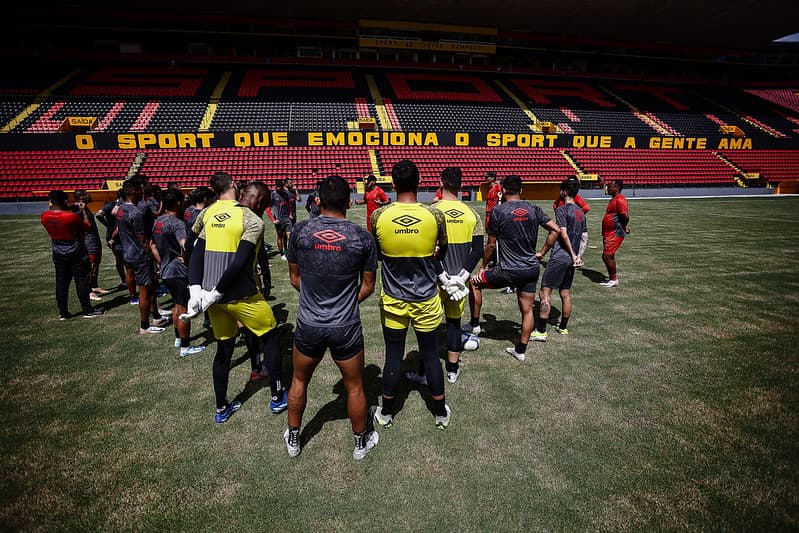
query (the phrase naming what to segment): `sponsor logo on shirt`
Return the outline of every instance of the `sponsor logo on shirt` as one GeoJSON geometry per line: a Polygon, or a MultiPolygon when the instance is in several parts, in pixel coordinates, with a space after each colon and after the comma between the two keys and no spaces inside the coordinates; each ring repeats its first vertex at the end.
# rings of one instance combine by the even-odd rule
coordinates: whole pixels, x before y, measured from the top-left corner
{"type": "Polygon", "coordinates": [[[217,223],[212,223],[211,226],[217,228],[226,228],[224,222],[230,218],[232,218],[230,214],[222,212],[224,213],[218,213],[212,217],[218,221],[217,223]]]}
{"type": "Polygon", "coordinates": [[[312,236],[324,242],[322,243],[314,243],[314,249],[320,250],[341,252],[343,248],[339,245],[333,244],[347,239],[347,237],[333,230],[328,229],[328,230],[319,231],[312,234],[312,236]]]}
{"type": "Polygon", "coordinates": [[[465,222],[463,220],[459,220],[464,214],[463,212],[457,209],[453,208],[445,212],[445,213],[449,218],[448,222],[450,223],[461,224],[465,222]]]}
{"type": "Polygon", "coordinates": [[[153,233],[156,234],[161,234],[164,226],[163,222],[156,222],[156,223],[153,229],[153,233]]]}
{"type": "Polygon", "coordinates": [[[422,220],[407,214],[405,214],[396,218],[392,219],[392,222],[403,227],[403,229],[394,229],[395,234],[419,234],[419,229],[414,228],[410,227],[421,222],[422,220]]]}
{"type": "Polygon", "coordinates": [[[528,210],[527,210],[523,208],[517,208],[510,212],[514,215],[513,221],[523,221],[527,220],[528,216],[528,210]]]}

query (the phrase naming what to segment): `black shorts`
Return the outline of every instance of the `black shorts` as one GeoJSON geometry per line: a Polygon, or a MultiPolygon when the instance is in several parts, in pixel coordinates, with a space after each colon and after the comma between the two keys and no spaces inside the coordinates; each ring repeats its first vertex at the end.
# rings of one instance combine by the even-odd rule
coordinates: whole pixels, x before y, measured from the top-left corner
{"type": "Polygon", "coordinates": [[[126,267],[133,269],[135,280],[137,286],[149,286],[155,284],[156,280],[154,268],[152,261],[148,258],[134,262],[125,262],[126,267]]]}
{"type": "Polygon", "coordinates": [[[541,286],[552,289],[566,290],[572,287],[575,269],[571,260],[568,256],[564,258],[551,258],[545,269],[542,279],[541,286]]]}
{"type": "Polygon", "coordinates": [[[186,307],[189,299],[188,280],[187,278],[171,278],[169,279],[163,279],[162,281],[169,291],[174,301],[175,305],[180,305],[186,307]]]}
{"type": "Polygon", "coordinates": [[[298,351],[307,356],[314,358],[321,358],[329,347],[333,360],[342,361],[350,359],[364,349],[364,342],[361,323],[359,322],[351,325],[335,327],[321,327],[305,325],[297,321],[295,331],[294,344],[298,351]]]}
{"type": "Polygon", "coordinates": [[[482,275],[483,281],[488,287],[493,288],[514,287],[520,292],[535,293],[540,270],[540,267],[537,265],[527,270],[519,271],[507,271],[498,267],[485,271],[482,275]]]}
{"type": "Polygon", "coordinates": [[[279,221],[275,223],[276,230],[281,233],[293,233],[293,227],[292,223],[290,219],[285,219],[279,221]]]}

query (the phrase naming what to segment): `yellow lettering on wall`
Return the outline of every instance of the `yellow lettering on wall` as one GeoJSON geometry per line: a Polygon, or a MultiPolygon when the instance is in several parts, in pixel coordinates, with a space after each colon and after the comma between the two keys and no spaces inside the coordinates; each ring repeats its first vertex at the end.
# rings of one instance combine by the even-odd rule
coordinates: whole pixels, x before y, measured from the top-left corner
{"type": "Polygon", "coordinates": [[[75,137],[76,147],[81,150],[85,150],[94,149],[94,138],[90,135],[76,135],[75,137]]]}
{"type": "Polygon", "coordinates": [[[329,146],[344,146],[346,143],[345,135],[344,132],[339,132],[335,133],[329,132],[326,135],[326,140],[325,144],[329,146]]]}
{"type": "Polygon", "coordinates": [[[495,147],[500,146],[500,135],[496,133],[489,133],[486,137],[486,145],[490,147],[495,147]]]}
{"type": "Polygon", "coordinates": [[[159,148],[177,148],[177,138],[175,134],[158,134],[158,144],[159,148]]]}
{"type": "Polygon", "coordinates": [[[661,144],[660,142],[662,138],[658,137],[650,137],[649,144],[649,148],[652,149],[659,149],[661,144]]]}
{"type": "Polygon", "coordinates": [[[273,132],[272,137],[272,145],[276,147],[283,147],[288,146],[288,132],[273,132]]]}
{"type": "Polygon", "coordinates": [[[156,145],[157,141],[157,138],[155,134],[144,133],[142,134],[138,134],[137,138],[138,140],[138,148],[145,148],[149,146],[156,145]]]}
{"type": "Polygon", "coordinates": [[[307,137],[307,142],[308,146],[323,146],[323,136],[322,132],[308,132],[307,137]]]}
{"type": "Polygon", "coordinates": [[[412,132],[408,134],[407,144],[410,146],[414,146],[414,145],[418,146],[422,144],[422,132],[412,132]]]}
{"type": "Polygon", "coordinates": [[[177,137],[178,147],[183,148],[196,148],[196,135],[189,133],[180,133],[177,137]]]}
{"type": "Polygon", "coordinates": [[[628,136],[625,141],[624,148],[636,148],[636,141],[635,137],[632,137],[628,136]]]}
{"type": "Polygon", "coordinates": [[[437,134],[432,132],[428,132],[425,137],[424,144],[426,146],[438,146],[439,144],[438,138],[437,134]]]}
{"type": "Polygon", "coordinates": [[[234,146],[243,148],[251,146],[251,134],[244,132],[235,132],[234,135],[234,146]]]}
{"type": "MultiPolygon", "coordinates": [[[[389,132],[389,145],[401,146],[405,144],[405,134],[402,132],[395,132],[391,131],[393,132],[389,132]]],[[[385,138],[385,131],[384,136],[385,138]]]]}
{"type": "Polygon", "coordinates": [[[468,146],[469,144],[469,134],[467,133],[456,133],[455,136],[455,145],[458,146],[468,146]]]}

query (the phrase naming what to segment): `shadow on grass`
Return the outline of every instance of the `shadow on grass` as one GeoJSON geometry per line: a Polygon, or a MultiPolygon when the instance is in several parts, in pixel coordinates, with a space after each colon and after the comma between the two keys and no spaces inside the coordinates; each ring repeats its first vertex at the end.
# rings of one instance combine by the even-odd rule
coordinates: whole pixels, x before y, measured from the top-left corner
{"type": "Polygon", "coordinates": [[[519,332],[521,315],[515,310],[515,320],[499,320],[496,315],[490,314],[484,314],[481,321],[482,331],[480,337],[496,340],[515,342],[519,336],[519,332]]]}
{"type": "MultiPolygon", "coordinates": [[[[322,429],[325,423],[336,420],[348,419],[347,404],[347,393],[342,378],[333,387],[333,393],[337,395],[336,398],[327,403],[316,412],[311,420],[307,422],[301,433],[301,442],[303,447],[314,438],[322,429]]],[[[364,391],[366,398],[367,407],[376,404],[383,383],[379,377],[381,370],[377,365],[371,364],[365,367],[363,373],[364,391]]],[[[309,382],[309,387],[314,386],[309,382]]]]}
{"type": "Polygon", "coordinates": [[[600,272],[593,270],[584,268],[580,270],[580,271],[583,276],[588,278],[592,283],[600,283],[606,281],[607,277],[606,275],[600,272]]]}

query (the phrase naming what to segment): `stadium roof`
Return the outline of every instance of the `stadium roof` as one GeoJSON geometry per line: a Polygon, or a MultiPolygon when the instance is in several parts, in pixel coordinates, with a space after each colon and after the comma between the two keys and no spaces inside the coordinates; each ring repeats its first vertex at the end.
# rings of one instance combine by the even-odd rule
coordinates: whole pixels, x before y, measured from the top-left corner
{"type": "MultiPolygon", "coordinates": [[[[338,19],[374,18],[472,25],[496,26],[504,30],[513,30],[567,37],[580,37],[624,41],[741,49],[762,49],[781,37],[799,31],[799,3],[794,0],[681,0],[640,1],[624,0],[501,0],[494,2],[471,0],[403,0],[383,1],[343,0],[292,0],[288,1],[234,0],[221,3],[217,0],[138,0],[127,9],[196,13],[245,14],[272,17],[338,19]]],[[[107,11],[112,6],[103,0],[75,0],[58,3],[62,5],[96,6],[107,11]]],[[[125,4],[113,4],[119,10],[125,4]]]]}

